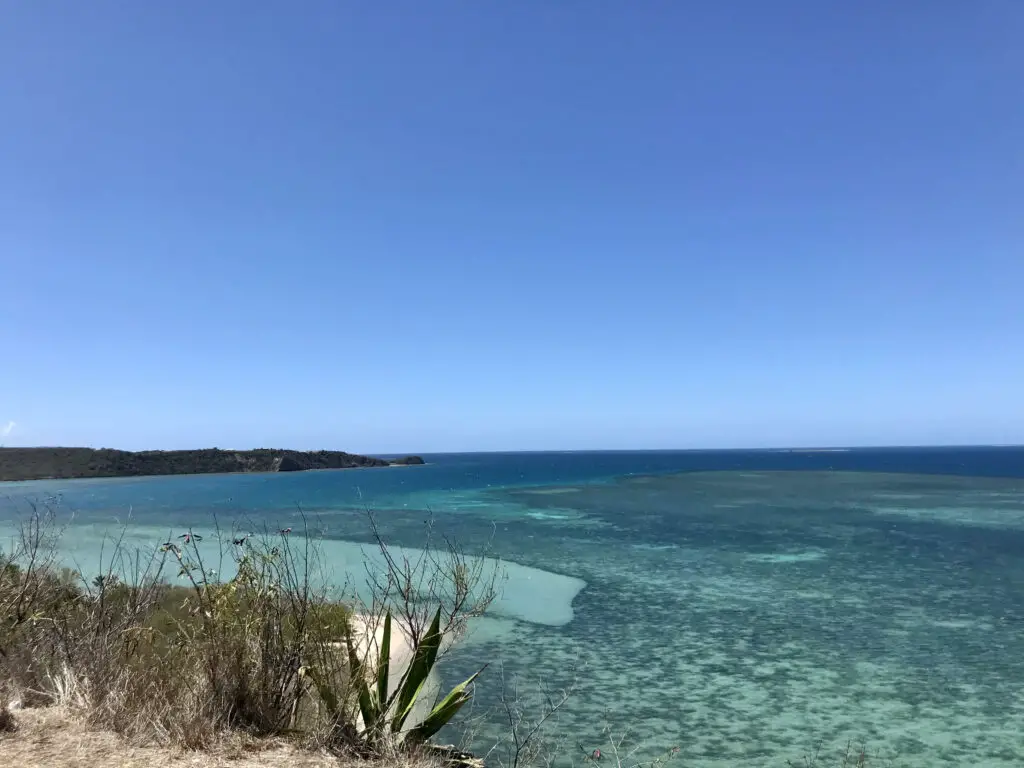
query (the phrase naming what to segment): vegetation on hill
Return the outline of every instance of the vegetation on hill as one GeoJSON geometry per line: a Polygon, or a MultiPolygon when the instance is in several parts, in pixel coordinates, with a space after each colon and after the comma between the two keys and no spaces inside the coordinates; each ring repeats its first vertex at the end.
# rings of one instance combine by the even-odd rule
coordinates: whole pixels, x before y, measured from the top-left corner
{"type": "Polygon", "coordinates": [[[109,449],[39,447],[35,448],[0,448],[0,481],[190,474],[293,471],[319,469],[339,469],[396,465],[423,464],[423,459],[416,456],[390,460],[337,451],[322,451],[308,452],[274,449],[261,449],[240,451],[212,449],[131,452],[109,449]]]}

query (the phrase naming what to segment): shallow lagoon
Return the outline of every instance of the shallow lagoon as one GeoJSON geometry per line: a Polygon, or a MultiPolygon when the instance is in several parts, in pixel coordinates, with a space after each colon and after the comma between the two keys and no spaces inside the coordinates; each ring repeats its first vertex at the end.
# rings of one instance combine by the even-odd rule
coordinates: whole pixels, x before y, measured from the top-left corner
{"type": "MultiPolygon", "coordinates": [[[[1022,764],[1024,748],[1024,480],[913,472],[827,471],[835,455],[789,456],[798,471],[777,471],[777,459],[693,472],[693,453],[646,468],[633,454],[618,465],[602,454],[599,471],[551,470],[559,459],[547,457],[540,472],[506,467],[506,483],[492,464],[500,458],[438,458],[433,467],[284,476],[237,476],[11,484],[4,505],[9,517],[29,499],[60,492],[64,510],[77,513],[70,540],[78,561],[94,561],[103,532],[130,518],[132,537],[152,544],[189,525],[208,530],[213,518],[275,526],[298,520],[297,504],[324,538],[324,553],[339,573],[353,573],[369,540],[364,508],[371,507],[386,539],[407,547],[422,543],[427,520],[474,552],[488,545],[510,574],[493,615],[451,659],[445,674],[453,680],[481,663],[502,660],[506,679],[521,673],[521,691],[569,684],[578,669],[578,689],[556,723],[571,751],[603,747],[602,727],[630,731],[637,758],[658,756],[679,745],[686,766],[781,765],[818,746],[832,754],[854,739],[909,766],[1022,764]]],[[[500,733],[500,716],[487,714],[496,703],[499,673],[493,666],[481,681],[476,709],[480,745],[500,733]]]]}

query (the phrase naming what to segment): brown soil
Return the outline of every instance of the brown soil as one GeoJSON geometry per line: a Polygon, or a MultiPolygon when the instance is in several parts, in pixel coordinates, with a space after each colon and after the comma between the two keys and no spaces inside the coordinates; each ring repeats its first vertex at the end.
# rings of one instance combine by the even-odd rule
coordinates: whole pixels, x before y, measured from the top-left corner
{"type": "Polygon", "coordinates": [[[178,768],[421,768],[413,765],[398,765],[399,761],[389,761],[385,764],[341,759],[330,755],[303,750],[282,740],[260,740],[229,736],[223,745],[213,750],[194,752],[172,747],[133,746],[116,734],[89,730],[66,712],[56,707],[21,710],[15,713],[17,730],[12,733],[0,733],[0,765],[21,768],[153,768],[172,765],[178,768]]]}

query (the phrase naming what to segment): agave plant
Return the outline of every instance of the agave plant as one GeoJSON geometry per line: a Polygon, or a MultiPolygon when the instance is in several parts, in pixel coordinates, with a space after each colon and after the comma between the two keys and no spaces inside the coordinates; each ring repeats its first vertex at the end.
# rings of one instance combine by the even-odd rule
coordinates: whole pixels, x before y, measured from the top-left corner
{"type": "MultiPolygon", "coordinates": [[[[355,685],[359,709],[364,724],[363,737],[369,743],[398,739],[436,663],[442,639],[439,607],[426,634],[414,649],[413,658],[394,691],[389,694],[392,617],[390,610],[385,616],[379,656],[376,670],[367,670],[368,659],[360,659],[349,628],[346,639],[351,677],[355,685]]],[[[482,667],[469,678],[452,689],[441,701],[436,703],[425,718],[405,732],[403,744],[411,747],[423,744],[447,724],[472,697],[469,687],[483,671],[482,667]]],[[[313,670],[305,669],[305,673],[311,677],[322,701],[331,715],[338,718],[342,712],[338,697],[327,681],[313,670]]]]}

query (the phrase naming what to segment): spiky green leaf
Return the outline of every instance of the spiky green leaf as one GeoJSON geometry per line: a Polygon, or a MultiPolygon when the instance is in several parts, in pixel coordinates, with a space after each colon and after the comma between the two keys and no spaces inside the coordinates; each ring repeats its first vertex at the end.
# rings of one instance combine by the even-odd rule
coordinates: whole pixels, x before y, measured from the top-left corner
{"type": "Polygon", "coordinates": [[[392,625],[392,616],[389,610],[385,617],[380,652],[378,660],[377,683],[377,706],[380,718],[386,717],[387,712],[390,659],[390,648],[392,625]]]}
{"type": "Polygon", "coordinates": [[[364,727],[369,730],[375,728],[380,718],[379,708],[374,706],[369,686],[367,682],[363,664],[356,651],[350,625],[346,624],[346,646],[349,658],[350,674],[356,686],[359,707],[363,719],[364,727]]]}
{"type": "Polygon", "coordinates": [[[392,720],[392,732],[396,733],[401,731],[406,719],[411,711],[423,686],[435,664],[441,641],[440,624],[441,607],[439,607],[426,634],[415,649],[413,659],[406,674],[403,679],[399,696],[397,710],[392,720]]]}
{"type": "Polygon", "coordinates": [[[406,743],[414,747],[425,742],[451,721],[465,703],[472,699],[472,694],[466,690],[483,671],[484,667],[462,683],[454,688],[442,701],[438,703],[423,721],[408,732],[406,736],[406,743]]]}

